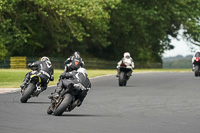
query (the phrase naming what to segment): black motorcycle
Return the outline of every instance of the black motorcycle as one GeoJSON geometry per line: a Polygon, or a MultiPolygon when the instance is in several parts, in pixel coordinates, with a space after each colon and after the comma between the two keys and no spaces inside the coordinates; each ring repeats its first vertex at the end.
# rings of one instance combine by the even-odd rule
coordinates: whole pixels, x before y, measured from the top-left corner
{"type": "Polygon", "coordinates": [[[77,88],[76,88],[72,85],[70,88],[66,89],[62,89],[62,90],[58,98],[54,98],[53,96],[49,97],[51,99],[51,103],[47,110],[47,114],[54,114],[56,116],[60,116],[65,112],[69,112],[73,110],[76,106],[74,106],[74,105],[77,100],[77,98],[76,97],[79,92],[83,90],[77,90],[77,88]]]}
{"type": "Polygon", "coordinates": [[[194,72],[195,76],[200,76],[200,57],[196,57],[196,59],[193,64],[194,64],[194,72]]]}
{"type": "Polygon", "coordinates": [[[132,70],[130,69],[132,68],[128,68],[123,62],[120,66],[119,73],[119,86],[126,86],[127,82],[129,79],[131,75],[132,70]]]}
{"type": "Polygon", "coordinates": [[[27,102],[29,98],[38,96],[42,89],[41,88],[41,78],[35,74],[33,76],[32,74],[29,81],[24,87],[23,89],[22,87],[21,94],[22,96],[20,100],[22,103],[26,103],[27,102]]]}

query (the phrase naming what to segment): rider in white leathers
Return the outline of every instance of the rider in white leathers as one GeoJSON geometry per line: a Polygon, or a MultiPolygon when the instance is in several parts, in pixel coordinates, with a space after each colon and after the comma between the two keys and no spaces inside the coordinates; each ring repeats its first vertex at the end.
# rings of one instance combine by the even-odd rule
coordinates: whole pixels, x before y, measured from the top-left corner
{"type": "Polygon", "coordinates": [[[130,56],[130,53],[129,52],[125,52],[124,55],[124,57],[118,62],[117,66],[117,70],[118,74],[117,72],[117,77],[119,77],[119,73],[121,64],[124,63],[127,67],[125,68],[130,68],[130,73],[131,71],[130,75],[132,73],[132,69],[135,67],[134,64],[133,60],[130,56]]]}

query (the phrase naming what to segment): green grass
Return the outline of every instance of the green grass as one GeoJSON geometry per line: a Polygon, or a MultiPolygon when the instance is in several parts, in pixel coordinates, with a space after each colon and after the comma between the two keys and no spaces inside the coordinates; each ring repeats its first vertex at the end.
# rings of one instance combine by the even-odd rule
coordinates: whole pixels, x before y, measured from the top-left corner
{"type": "MultiPolygon", "coordinates": [[[[24,78],[27,72],[32,71],[28,69],[0,69],[0,88],[19,88],[19,87],[23,81],[24,78]]],[[[89,70],[91,69],[87,70],[87,71],[89,78],[95,77],[98,76],[110,74],[116,74],[117,72],[117,70],[89,70]]],[[[185,71],[191,72],[191,69],[137,69],[132,71],[134,71],[134,73],[143,72],[161,71],[167,72],[168,71],[176,72],[185,71]]],[[[57,82],[60,74],[63,73],[63,70],[54,70],[54,82],[50,81],[49,85],[55,85],[57,82]]]]}
{"type": "MultiPolygon", "coordinates": [[[[0,69],[0,88],[19,88],[19,87],[22,83],[27,72],[28,72],[32,71],[28,69],[0,69]]],[[[90,78],[93,77],[102,75],[111,74],[115,74],[116,72],[116,70],[87,70],[87,72],[90,78]]],[[[60,75],[61,74],[65,71],[61,70],[54,70],[54,81],[50,81],[49,85],[55,85],[57,82],[60,75]]]]}

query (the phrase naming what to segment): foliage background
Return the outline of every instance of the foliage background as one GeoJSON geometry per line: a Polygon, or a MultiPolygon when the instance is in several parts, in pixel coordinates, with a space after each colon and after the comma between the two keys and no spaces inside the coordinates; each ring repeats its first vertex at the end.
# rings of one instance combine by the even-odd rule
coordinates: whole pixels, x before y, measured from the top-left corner
{"type": "Polygon", "coordinates": [[[200,28],[199,24],[200,8],[200,0],[117,0],[0,0],[0,60],[10,56],[20,56],[37,57],[45,55],[51,57],[67,57],[75,51],[79,51],[84,58],[94,58],[110,60],[119,60],[125,51],[129,51],[135,61],[146,62],[162,62],[162,54],[165,50],[174,48],[173,47],[170,42],[170,37],[177,38],[178,32],[182,28],[184,31],[184,37],[189,41],[198,46],[200,41],[200,28]]]}
{"type": "Polygon", "coordinates": [[[163,58],[163,68],[165,69],[169,68],[173,68],[178,69],[176,68],[182,69],[180,68],[184,69],[183,68],[185,69],[187,68],[191,70],[192,70],[192,60],[191,60],[193,56],[191,55],[187,55],[189,56],[184,57],[180,55],[179,55],[175,57],[173,57],[163,58]]]}

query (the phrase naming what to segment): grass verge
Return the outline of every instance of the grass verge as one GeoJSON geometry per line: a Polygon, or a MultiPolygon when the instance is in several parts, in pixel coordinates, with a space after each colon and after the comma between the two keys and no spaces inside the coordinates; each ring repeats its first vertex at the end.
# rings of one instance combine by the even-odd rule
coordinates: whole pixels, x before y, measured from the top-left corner
{"type": "MultiPolygon", "coordinates": [[[[0,88],[19,88],[19,87],[23,81],[25,76],[27,72],[32,71],[29,69],[0,69],[0,88]]],[[[167,71],[175,72],[179,72],[184,71],[191,72],[191,69],[137,69],[132,71],[134,71],[134,73],[141,72],[169,72],[167,71]]],[[[87,72],[90,78],[103,75],[111,74],[115,74],[118,72],[115,70],[94,70],[89,69],[87,72]]],[[[54,79],[56,79],[48,84],[51,85],[55,85],[57,82],[60,74],[63,73],[63,70],[54,70],[54,79]]]]}

